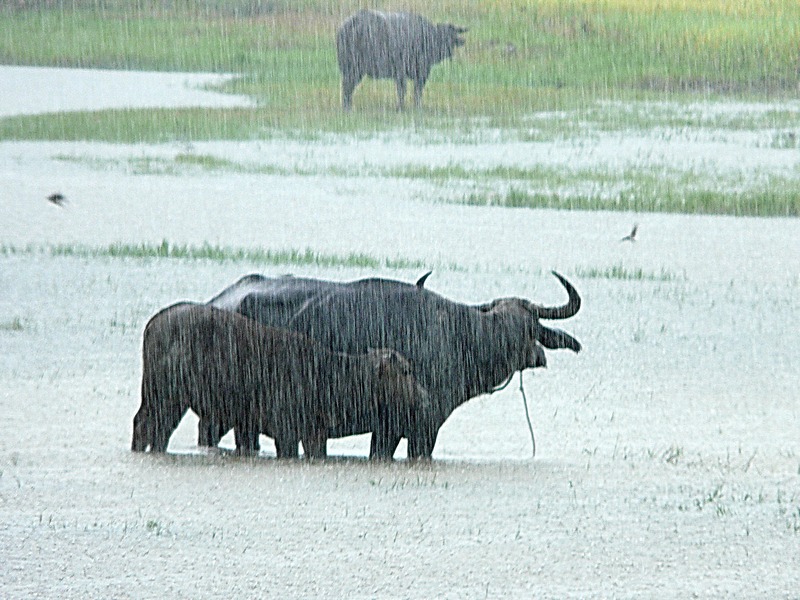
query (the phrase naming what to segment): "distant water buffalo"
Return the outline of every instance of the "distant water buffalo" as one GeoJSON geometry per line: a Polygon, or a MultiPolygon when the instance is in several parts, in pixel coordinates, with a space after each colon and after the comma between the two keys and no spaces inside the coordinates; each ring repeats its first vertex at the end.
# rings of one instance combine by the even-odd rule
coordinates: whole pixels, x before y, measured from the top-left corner
{"type": "Polygon", "coordinates": [[[233,426],[238,451],[243,454],[258,451],[258,434],[264,433],[274,438],[278,457],[297,457],[298,441],[302,441],[307,457],[325,457],[327,438],[366,432],[364,427],[379,422],[397,435],[404,435],[420,413],[428,410],[428,394],[412,377],[410,363],[394,350],[372,349],[359,356],[332,353],[304,335],[262,325],[238,314],[195,303],[179,303],[157,313],[145,328],[143,346],[142,403],[134,419],[132,446],[133,451],[166,451],[169,438],[187,410],[191,407],[219,438],[233,426]]]}
{"type": "Polygon", "coordinates": [[[414,82],[414,96],[415,106],[420,107],[423,89],[434,64],[451,57],[455,47],[464,45],[464,39],[459,35],[468,29],[450,24],[434,24],[421,16],[409,13],[387,13],[371,10],[361,10],[344,21],[337,32],[336,40],[338,63],[342,78],[342,102],[345,110],[351,110],[353,91],[364,76],[394,79],[396,83],[399,109],[403,109],[407,78],[414,82]]]}
{"type": "MultiPolygon", "coordinates": [[[[457,407],[471,398],[492,391],[517,371],[547,365],[543,347],[550,349],[565,348],[578,353],[582,345],[568,333],[542,325],[539,319],[566,319],[577,313],[581,305],[580,295],[564,277],[554,273],[568,293],[569,299],[564,305],[552,307],[543,306],[522,298],[500,298],[484,304],[470,305],[454,302],[426,289],[423,276],[416,285],[399,281],[373,278],[347,282],[338,282],[288,276],[275,278],[252,275],[245,276],[210,300],[209,305],[243,314],[266,325],[283,327],[308,335],[334,351],[361,353],[372,347],[393,348],[411,361],[417,381],[430,393],[431,408],[426,417],[420,416],[408,433],[408,455],[412,458],[430,458],[439,428],[457,407]]],[[[378,458],[391,458],[401,438],[378,422],[368,429],[373,432],[370,456],[378,458]]]]}

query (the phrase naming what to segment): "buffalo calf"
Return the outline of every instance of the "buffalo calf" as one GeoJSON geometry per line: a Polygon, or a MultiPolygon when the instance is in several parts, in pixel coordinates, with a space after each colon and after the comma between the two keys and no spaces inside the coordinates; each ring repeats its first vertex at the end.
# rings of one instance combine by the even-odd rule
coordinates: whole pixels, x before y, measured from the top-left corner
{"type": "Polygon", "coordinates": [[[145,329],[143,345],[142,403],[134,419],[132,447],[133,451],[166,451],[169,438],[189,407],[200,417],[200,443],[222,435],[233,426],[238,452],[245,453],[257,452],[259,432],[274,437],[278,457],[297,457],[300,440],[308,457],[325,457],[327,438],[351,430],[354,424],[373,423],[402,433],[419,412],[428,410],[428,394],[414,379],[408,361],[394,350],[378,349],[359,355],[332,353],[310,338],[284,329],[267,327],[239,314],[193,303],[180,303],[162,310],[151,319],[145,329]]]}

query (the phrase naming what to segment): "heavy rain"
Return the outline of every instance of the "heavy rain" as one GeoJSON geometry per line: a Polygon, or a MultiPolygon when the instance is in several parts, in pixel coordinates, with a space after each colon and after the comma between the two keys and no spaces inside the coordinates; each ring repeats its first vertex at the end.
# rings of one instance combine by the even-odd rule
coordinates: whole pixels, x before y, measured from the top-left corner
{"type": "Polygon", "coordinates": [[[332,598],[795,597],[800,586],[800,457],[797,383],[800,379],[800,9],[795,1],[621,0],[360,3],[323,0],[136,0],[22,0],[0,4],[0,593],[3,598],[307,597],[332,598]]]}

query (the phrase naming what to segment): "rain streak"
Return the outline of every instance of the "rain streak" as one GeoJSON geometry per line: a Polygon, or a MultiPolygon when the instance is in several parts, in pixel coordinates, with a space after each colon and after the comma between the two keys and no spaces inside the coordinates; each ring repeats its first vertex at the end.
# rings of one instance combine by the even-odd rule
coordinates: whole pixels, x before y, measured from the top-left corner
{"type": "Polygon", "coordinates": [[[364,2],[321,0],[17,0],[0,3],[0,586],[4,598],[441,598],[794,597],[800,582],[800,465],[797,384],[800,379],[800,5],[794,0],[541,0],[364,2]]]}

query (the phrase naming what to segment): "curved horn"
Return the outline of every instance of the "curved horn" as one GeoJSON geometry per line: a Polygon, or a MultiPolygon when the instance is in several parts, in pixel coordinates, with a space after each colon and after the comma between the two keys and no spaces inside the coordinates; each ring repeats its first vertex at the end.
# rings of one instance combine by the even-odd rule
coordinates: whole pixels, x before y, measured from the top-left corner
{"type": "Polygon", "coordinates": [[[559,329],[552,329],[539,325],[537,339],[543,346],[549,349],[560,349],[564,348],[569,349],[577,353],[581,351],[582,347],[579,341],[572,336],[559,329]]]}
{"type": "Polygon", "coordinates": [[[553,275],[558,278],[567,291],[569,296],[568,302],[562,306],[554,307],[546,307],[526,301],[526,308],[542,319],[565,319],[574,316],[579,310],[581,306],[581,299],[576,289],[572,286],[570,282],[556,271],[552,271],[553,275]]]}
{"type": "Polygon", "coordinates": [[[418,279],[416,283],[416,287],[422,289],[424,286],[424,284],[427,279],[432,273],[432,271],[429,271],[423,275],[418,279]]]}

